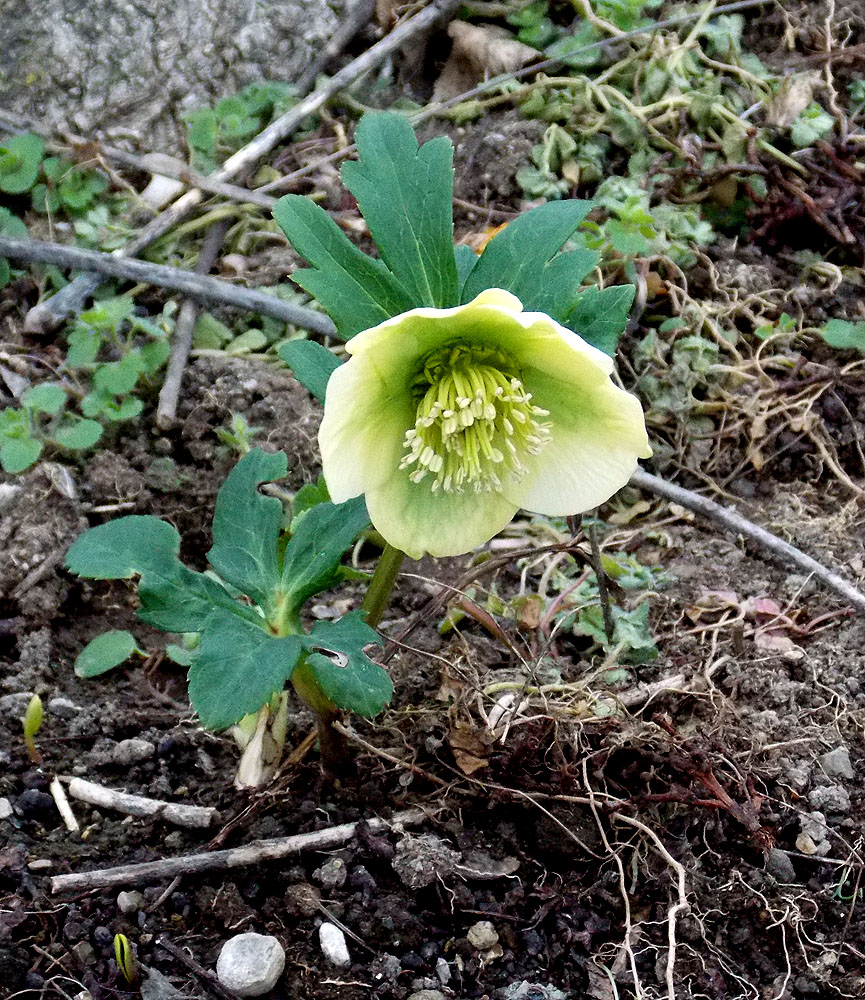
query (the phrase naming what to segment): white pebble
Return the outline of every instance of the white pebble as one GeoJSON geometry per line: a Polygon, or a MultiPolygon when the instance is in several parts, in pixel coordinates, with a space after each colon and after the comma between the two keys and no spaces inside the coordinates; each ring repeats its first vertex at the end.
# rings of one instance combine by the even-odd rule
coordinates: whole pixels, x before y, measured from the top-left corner
{"type": "Polygon", "coordinates": [[[221,984],[241,997],[259,996],[273,989],[285,967],[285,952],[278,940],[271,936],[248,932],[237,935],[226,942],[221,950],[216,967],[217,975],[221,984]]]}
{"type": "Polygon", "coordinates": [[[145,898],[142,893],[135,891],[122,891],[118,894],[117,901],[117,906],[121,913],[128,915],[136,912],[143,908],[145,904],[145,898]]]}
{"type": "Polygon", "coordinates": [[[477,921],[467,932],[467,939],[473,947],[480,951],[486,951],[493,948],[498,943],[499,937],[493,925],[490,921],[477,921]]]}
{"type": "Polygon", "coordinates": [[[319,937],[321,949],[324,956],[329,962],[338,967],[344,968],[350,965],[351,961],[344,933],[332,923],[324,922],[319,926],[319,937]]]}
{"type": "Polygon", "coordinates": [[[0,820],[7,819],[13,815],[13,808],[8,798],[0,798],[0,820]]]}

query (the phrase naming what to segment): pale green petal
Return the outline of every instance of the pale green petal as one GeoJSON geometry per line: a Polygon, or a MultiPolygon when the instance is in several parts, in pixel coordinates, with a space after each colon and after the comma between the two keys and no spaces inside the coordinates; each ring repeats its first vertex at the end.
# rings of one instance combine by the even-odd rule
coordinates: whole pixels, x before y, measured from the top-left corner
{"type": "MultiPolygon", "coordinates": [[[[613,372],[613,359],[545,314],[536,312],[527,312],[513,317],[513,323],[522,328],[516,335],[511,335],[509,346],[502,345],[524,370],[532,368],[558,378],[566,371],[568,380],[585,387],[601,383],[613,372]]],[[[523,381],[528,381],[527,371],[523,381]]]]}
{"type": "Polygon", "coordinates": [[[404,432],[414,424],[414,411],[407,384],[391,378],[386,365],[383,369],[364,358],[356,358],[336,369],[329,379],[324,415],[318,437],[324,475],[330,495],[336,504],[365,492],[392,476],[402,458],[404,432]]]}
{"type": "Polygon", "coordinates": [[[449,309],[419,308],[399,315],[353,337],[346,345],[346,350],[354,357],[374,358],[386,367],[390,378],[412,377],[420,359],[431,351],[455,341],[468,342],[496,347],[513,353],[512,346],[521,339],[524,325],[520,321],[522,305],[515,296],[501,289],[488,289],[478,295],[471,303],[449,309]]]}
{"type": "Polygon", "coordinates": [[[506,484],[504,490],[510,500],[528,511],[557,516],[581,513],[602,504],[626,484],[637,468],[637,459],[652,456],[639,399],[606,380],[588,392],[581,392],[577,385],[533,372],[528,387],[536,404],[550,411],[550,417],[544,418],[551,426],[551,438],[538,454],[523,459],[529,471],[520,481],[506,484]]]}
{"type": "Polygon", "coordinates": [[[431,493],[429,478],[417,484],[411,482],[406,471],[401,471],[366,494],[366,502],[372,523],[391,545],[405,552],[412,558],[419,559],[426,553],[436,556],[451,556],[468,552],[489,540],[510,522],[518,506],[495,492],[431,493]]]}

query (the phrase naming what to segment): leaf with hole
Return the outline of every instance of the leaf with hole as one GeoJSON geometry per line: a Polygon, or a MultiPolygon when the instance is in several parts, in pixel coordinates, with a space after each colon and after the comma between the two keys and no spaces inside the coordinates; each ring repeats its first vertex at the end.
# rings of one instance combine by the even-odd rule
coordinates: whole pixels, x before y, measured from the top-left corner
{"type": "Polygon", "coordinates": [[[307,653],[306,660],[324,694],[340,708],[368,717],[373,717],[385,708],[393,695],[393,684],[387,672],[367,657],[363,649],[370,644],[382,644],[382,638],[362,620],[361,612],[352,612],[336,622],[319,621],[303,640],[307,653]]]}

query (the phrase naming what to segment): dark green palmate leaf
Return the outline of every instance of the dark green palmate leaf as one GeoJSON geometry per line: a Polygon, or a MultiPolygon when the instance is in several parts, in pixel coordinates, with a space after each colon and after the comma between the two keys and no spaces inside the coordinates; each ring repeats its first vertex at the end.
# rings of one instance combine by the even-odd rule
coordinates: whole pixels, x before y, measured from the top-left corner
{"type": "Polygon", "coordinates": [[[311,265],[310,269],[296,271],[291,277],[295,282],[316,298],[335,323],[340,336],[346,339],[412,307],[417,304],[391,273],[382,261],[371,258],[354,246],[322,208],[303,196],[287,195],[279,200],[274,209],[274,217],[298,253],[311,265]]]}
{"type": "Polygon", "coordinates": [[[334,581],[344,552],[370,522],[363,497],[358,497],[338,505],[328,502],[318,504],[304,512],[286,550],[282,574],[282,591],[291,610],[297,610],[313,595],[329,587],[334,581]]]}
{"type": "Polygon", "coordinates": [[[291,369],[296,379],[321,403],[325,402],[327,384],[331,374],[340,364],[339,360],[322,345],[314,341],[304,340],[293,340],[281,344],[278,349],[279,356],[291,369]]]}
{"type": "Polygon", "coordinates": [[[383,643],[378,634],[363,621],[360,612],[352,612],[336,622],[318,622],[303,640],[307,653],[306,659],[321,689],[339,708],[369,717],[376,715],[389,703],[393,693],[393,684],[387,672],[380,666],[372,662],[364,653],[364,647],[372,643],[383,643]]]}
{"type": "Polygon", "coordinates": [[[272,637],[251,622],[246,622],[223,610],[213,611],[204,626],[201,642],[195,653],[189,671],[189,694],[191,703],[205,728],[215,730],[226,729],[248,714],[258,710],[284,688],[294,669],[302,650],[301,636],[272,637]]]}
{"type": "Polygon", "coordinates": [[[568,327],[574,330],[588,342],[610,356],[614,355],[618,341],[626,326],[636,290],[633,285],[618,285],[600,289],[594,286],[589,286],[580,292],[573,310],[567,315],[565,322],[568,327]]]}
{"type": "Polygon", "coordinates": [[[94,527],[79,537],[70,548],[65,559],[66,568],[77,575],[92,579],[127,579],[140,574],[139,597],[142,605],[137,614],[140,619],[165,631],[188,632],[199,631],[216,606],[231,614],[253,622],[259,619],[253,608],[236,603],[217,582],[184,566],[179,559],[180,537],[170,524],[152,516],[131,515],[94,527]]]}
{"type": "Polygon", "coordinates": [[[217,496],[213,521],[213,545],[208,554],[208,561],[222,577],[268,611],[280,581],[277,544],[282,525],[283,511],[281,502],[274,497],[263,496],[258,490],[259,484],[285,477],[287,470],[287,458],[284,452],[269,453],[253,448],[232,469],[217,496]]]}
{"type": "Polygon", "coordinates": [[[462,302],[471,301],[484,289],[496,287],[508,290],[518,297],[526,310],[545,312],[561,323],[574,305],[582,280],[600,259],[596,252],[582,249],[559,254],[562,246],[574,233],[592,207],[588,201],[568,200],[547,203],[521,215],[491,240],[466,279],[462,291],[462,302]]]}
{"type": "Polygon", "coordinates": [[[359,161],[345,163],[342,168],[343,183],[354,196],[383,260],[410,297],[413,306],[450,307],[458,304],[458,280],[454,257],[452,208],[453,146],[447,137],[438,137],[419,147],[411,125],[400,115],[392,113],[372,113],[362,117],[356,132],[359,161]]]}

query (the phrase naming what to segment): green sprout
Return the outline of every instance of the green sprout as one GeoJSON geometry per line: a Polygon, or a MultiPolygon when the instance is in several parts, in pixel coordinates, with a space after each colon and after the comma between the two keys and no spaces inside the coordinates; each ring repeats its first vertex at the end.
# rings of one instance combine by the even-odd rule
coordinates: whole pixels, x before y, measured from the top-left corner
{"type": "Polygon", "coordinates": [[[117,933],[114,938],[114,949],[115,959],[122,976],[131,987],[137,986],[140,978],[139,965],[132,946],[127,937],[121,933],[117,933]]]}
{"type": "Polygon", "coordinates": [[[34,694],[29,701],[22,723],[23,729],[23,740],[29,757],[37,765],[41,763],[41,757],[35,745],[35,737],[41,728],[43,721],[43,707],[41,699],[38,694],[34,694]]]}

